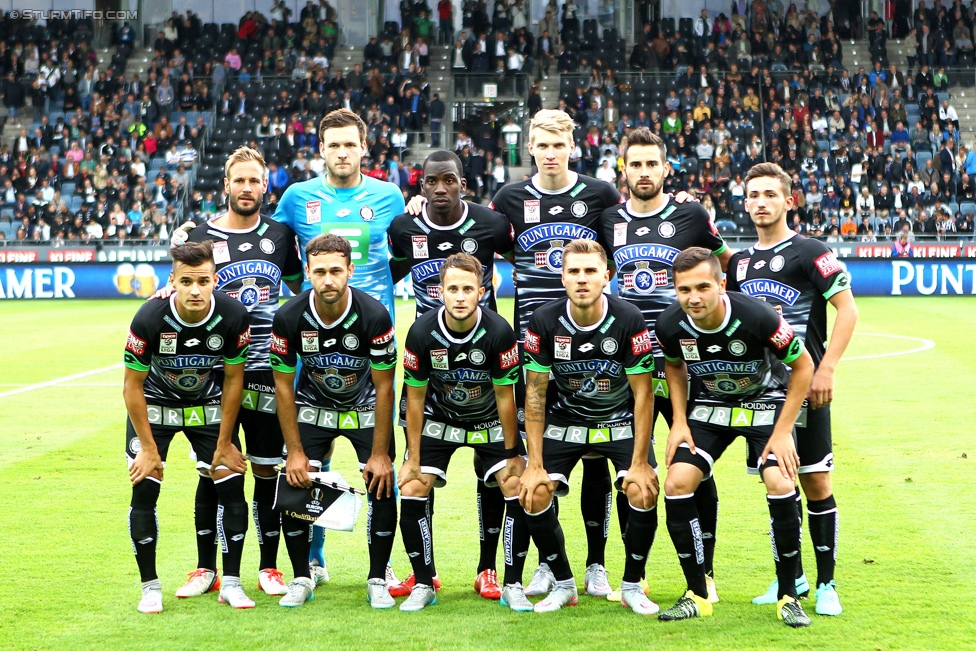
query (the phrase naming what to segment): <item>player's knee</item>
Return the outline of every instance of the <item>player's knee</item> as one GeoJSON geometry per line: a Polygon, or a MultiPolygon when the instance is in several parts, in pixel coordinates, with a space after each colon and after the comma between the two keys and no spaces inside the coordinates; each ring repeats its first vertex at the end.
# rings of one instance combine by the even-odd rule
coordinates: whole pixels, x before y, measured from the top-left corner
{"type": "Polygon", "coordinates": [[[665,494],[669,496],[676,496],[693,494],[702,478],[702,472],[689,464],[674,464],[669,470],[665,483],[665,494]]]}
{"type": "Polygon", "coordinates": [[[624,492],[630,505],[640,508],[644,508],[643,501],[643,496],[641,488],[636,484],[629,484],[624,492]]]}
{"type": "Polygon", "coordinates": [[[829,472],[817,472],[815,473],[807,473],[798,475],[805,497],[809,500],[819,501],[828,498],[832,493],[831,478],[829,472]]]}
{"type": "Polygon", "coordinates": [[[404,484],[400,489],[401,495],[405,497],[418,497],[422,498],[427,496],[430,492],[430,487],[419,480],[412,480],[404,484]]]}
{"type": "Polygon", "coordinates": [[[544,511],[551,504],[553,494],[547,485],[538,485],[533,494],[533,501],[531,509],[527,509],[531,513],[538,513],[544,511]]]}
{"type": "Polygon", "coordinates": [[[513,497],[518,495],[520,490],[520,481],[518,476],[509,476],[504,481],[499,483],[499,487],[504,497],[513,497]]]}
{"type": "Polygon", "coordinates": [[[796,490],[796,484],[791,480],[783,476],[782,472],[780,472],[778,466],[774,465],[767,468],[763,473],[763,480],[767,490],[767,494],[774,496],[780,496],[787,495],[796,490]]]}

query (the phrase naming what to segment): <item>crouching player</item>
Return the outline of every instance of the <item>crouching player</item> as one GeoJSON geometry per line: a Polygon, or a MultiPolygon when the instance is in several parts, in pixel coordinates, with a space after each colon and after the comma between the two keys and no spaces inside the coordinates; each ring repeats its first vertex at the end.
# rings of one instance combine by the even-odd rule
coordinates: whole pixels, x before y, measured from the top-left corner
{"type": "Polygon", "coordinates": [[[465,252],[449,256],[440,268],[440,292],[444,305],[421,316],[409,329],[404,352],[404,368],[407,396],[406,412],[408,451],[399,476],[401,492],[401,534],[416,577],[410,596],[399,609],[414,612],[437,602],[433,585],[433,553],[426,505],[432,487],[446,485],[448,464],[455,451],[462,446],[474,447],[484,463],[486,485],[498,484],[505,498],[504,544],[505,564],[501,603],[517,611],[532,611],[533,605],[526,599],[521,581],[529,541],[524,512],[518,502],[519,478],[525,466],[523,448],[518,436],[514,388],[520,372],[518,347],[513,329],[500,315],[478,306],[484,292],[481,261],[465,252]]]}
{"type": "Polygon", "coordinates": [[[800,539],[800,518],[795,489],[798,460],[794,438],[794,424],[813,378],[813,361],[789,324],[772,308],[761,300],[738,293],[726,293],[719,262],[709,249],[691,246],[674,258],[674,281],[678,302],[665,310],[656,322],[656,334],[666,360],[666,372],[673,411],[673,421],[667,444],[665,495],[668,528],[687,582],[686,594],[671,608],[659,614],[661,620],[680,620],[712,614],[712,604],[708,601],[702,539],[694,493],[702,479],[711,475],[714,463],[739,434],[746,439],[766,487],[771,526],[771,538],[778,583],[777,616],[792,628],[811,624],[798,601],[794,581],[800,539]],[[695,379],[696,395],[688,396],[688,372],[695,379]]]}

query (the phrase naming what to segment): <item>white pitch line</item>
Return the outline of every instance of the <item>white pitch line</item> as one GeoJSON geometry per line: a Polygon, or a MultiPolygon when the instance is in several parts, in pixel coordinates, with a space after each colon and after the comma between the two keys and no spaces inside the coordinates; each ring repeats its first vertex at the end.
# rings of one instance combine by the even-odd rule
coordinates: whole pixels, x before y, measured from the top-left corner
{"type": "Polygon", "coordinates": [[[39,389],[62,384],[86,377],[122,368],[122,362],[109,366],[51,380],[0,393],[0,398],[3,398],[39,389]]]}
{"type": "Polygon", "coordinates": [[[882,337],[887,338],[920,342],[921,346],[909,350],[850,357],[845,357],[840,361],[853,361],[875,359],[892,357],[922,352],[936,348],[935,342],[931,340],[923,338],[907,336],[886,334],[862,333],[854,333],[860,336],[882,337]]]}

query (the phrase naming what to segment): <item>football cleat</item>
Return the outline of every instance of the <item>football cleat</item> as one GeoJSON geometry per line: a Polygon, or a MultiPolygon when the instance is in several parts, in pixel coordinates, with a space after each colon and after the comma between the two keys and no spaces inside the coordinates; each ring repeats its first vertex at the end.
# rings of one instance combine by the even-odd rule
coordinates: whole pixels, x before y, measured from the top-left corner
{"type": "Polygon", "coordinates": [[[538,596],[548,594],[553,588],[555,584],[555,578],[551,571],[546,563],[541,563],[535,571],[532,579],[525,589],[526,596],[538,596]]]}
{"type": "Polygon", "coordinates": [[[710,576],[706,576],[706,585],[708,597],[707,598],[709,602],[713,604],[719,602],[720,600],[717,594],[717,590],[716,585],[714,578],[710,576]]]}
{"type": "MultiPolygon", "coordinates": [[[[765,593],[752,599],[752,603],[758,605],[769,605],[776,604],[779,599],[778,580],[774,580],[765,593]]],[[[810,586],[807,579],[804,574],[797,578],[795,584],[797,593],[801,598],[809,592],[810,586]]]]}
{"type": "Polygon", "coordinates": [[[154,587],[143,587],[142,592],[142,596],[137,608],[139,612],[147,614],[157,614],[163,612],[163,596],[161,587],[152,586],[154,587]]]}
{"type": "Polygon", "coordinates": [[[635,613],[641,615],[649,616],[657,614],[660,610],[659,606],[647,597],[640,587],[635,589],[621,589],[621,603],[623,607],[629,608],[635,613]]]}
{"type": "Polygon", "coordinates": [[[832,581],[826,584],[822,583],[818,586],[815,594],[816,598],[815,612],[820,615],[833,616],[840,615],[843,611],[835,587],[835,583],[832,581]]]}
{"type": "Polygon", "coordinates": [[[399,584],[400,582],[396,576],[394,571],[390,562],[388,562],[386,569],[385,575],[385,579],[387,583],[388,587],[393,587],[399,584]]]}
{"type": "Polygon", "coordinates": [[[387,587],[385,579],[369,579],[367,587],[367,602],[375,609],[386,609],[391,608],[396,605],[394,600],[387,587]]]}
{"type": "Polygon", "coordinates": [[[259,575],[258,588],[269,596],[281,596],[288,593],[288,586],[284,583],[282,573],[274,568],[260,570],[259,575]]]}
{"type": "Polygon", "coordinates": [[[186,583],[177,590],[175,594],[179,598],[188,598],[200,596],[209,592],[218,591],[221,586],[220,578],[218,573],[206,568],[199,568],[189,573],[188,574],[188,579],[186,583]]]}
{"type": "Polygon", "coordinates": [[[674,606],[665,611],[661,612],[658,617],[661,621],[676,621],[712,615],[713,611],[712,604],[705,598],[697,596],[692,590],[688,590],[685,595],[676,602],[674,606]]]}
{"type": "MultiPolygon", "coordinates": [[[[611,602],[620,602],[622,599],[622,587],[621,587],[607,595],[607,600],[611,602]]],[[[646,596],[649,592],[649,587],[647,583],[646,578],[642,578],[640,582],[641,589],[646,596]]]]}
{"type": "Polygon", "coordinates": [[[607,597],[614,591],[608,582],[606,569],[601,564],[592,564],[586,568],[584,582],[584,584],[587,594],[594,597],[607,597]]]}
{"type": "Polygon", "coordinates": [[[793,628],[806,627],[811,625],[811,621],[804,611],[799,601],[789,596],[784,596],[777,604],[777,617],[785,622],[784,623],[793,628]]]}
{"type": "Polygon", "coordinates": [[[496,570],[487,569],[479,573],[474,582],[474,591],[484,598],[495,600],[500,599],[501,595],[501,587],[498,582],[496,570]]]}
{"type": "Polygon", "coordinates": [[[507,585],[502,588],[500,600],[501,605],[507,607],[516,612],[530,612],[534,610],[534,605],[526,598],[523,586],[519,582],[511,585],[507,585]]]}
{"type": "Polygon", "coordinates": [[[308,601],[314,600],[314,583],[312,579],[307,577],[298,577],[287,585],[287,592],[279,601],[279,606],[292,608],[296,608],[303,605],[308,601]]]}
{"type": "Polygon", "coordinates": [[[568,606],[574,606],[578,604],[578,592],[575,583],[571,585],[561,585],[557,582],[555,586],[546,598],[535,604],[534,611],[538,613],[553,612],[568,606]]]}
{"type": "Polygon", "coordinates": [[[224,585],[220,591],[217,603],[229,605],[236,609],[249,609],[255,607],[255,602],[249,598],[247,596],[239,582],[232,584],[228,584],[226,580],[224,585]]]}
{"type": "MultiPolygon", "coordinates": [[[[415,573],[411,573],[404,581],[389,588],[388,589],[390,596],[395,597],[404,597],[410,595],[413,587],[416,583],[415,573]]],[[[433,586],[436,592],[441,590],[441,583],[439,577],[435,574],[433,578],[433,586]]]]}
{"type": "Polygon", "coordinates": [[[409,597],[400,605],[399,609],[404,612],[417,612],[429,605],[435,605],[437,601],[436,592],[433,587],[422,584],[415,584],[409,597]]]}
{"type": "Polygon", "coordinates": [[[309,566],[311,577],[316,587],[329,582],[330,578],[327,567],[325,565],[321,565],[316,561],[312,561],[309,566]]]}

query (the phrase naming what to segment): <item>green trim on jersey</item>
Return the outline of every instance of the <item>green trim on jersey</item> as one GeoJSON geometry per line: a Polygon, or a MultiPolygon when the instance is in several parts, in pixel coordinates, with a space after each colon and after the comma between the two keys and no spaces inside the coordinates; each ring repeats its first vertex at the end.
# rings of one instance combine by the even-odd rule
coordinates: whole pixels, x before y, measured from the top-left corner
{"type": "Polygon", "coordinates": [[[790,364],[801,356],[805,349],[802,338],[795,337],[794,338],[787,356],[781,361],[785,364],[790,364]]]}
{"type": "Polygon", "coordinates": [[[282,361],[281,358],[271,352],[270,357],[270,363],[273,370],[276,371],[286,373],[295,373],[298,366],[289,366],[282,361]]]}
{"type": "Polygon", "coordinates": [[[666,355],[663,355],[666,361],[673,362],[680,362],[684,360],[680,357],[673,358],[666,355]]]}
{"type": "Polygon", "coordinates": [[[652,372],[655,370],[653,362],[653,358],[649,357],[650,363],[649,368],[647,360],[643,360],[633,367],[625,369],[625,375],[637,375],[652,372]]]}
{"type": "Polygon", "coordinates": [[[245,363],[247,359],[249,346],[245,346],[239,353],[238,357],[230,358],[224,357],[224,365],[237,365],[245,363]]]}
{"type": "Polygon", "coordinates": [[[287,276],[283,276],[283,280],[288,281],[296,280],[304,278],[303,277],[303,273],[298,273],[293,275],[287,276]]]}
{"type": "Polygon", "coordinates": [[[391,253],[391,259],[395,261],[403,261],[408,259],[408,257],[406,256],[399,258],[397,257],[391,253]]]}
{"type": "Polygon", "coordinates": [[[543,366],[534,361],[529,361],[524,364],[524,368],[529,371],[548,374],[552,367],[543,366]]]}
{"type": "Polygon", "coordinates": [[[370,361],[370,365],[371,369],[380,370],[387,370],[395,368],[397,365],[396,361],[389,364],[378,364],[370,361]]]}
{"type": "Polygon", "coordinates": [[[492,380],[493,385],[498,386],[505,386],[512,385],[516,384],[518,380],[517,375],[516,377],[506,376],[505,378],[492,380]]]}
{"type": "Polygon", "coordinates": [[[716,256],[720,255],[725,252],[729,248],[727,242],[726,244],[723,240],[723,244],[719,249],[712,251],[712,254],[716,256]]]}
{"type": "Polygon", "coordinates": [[[823,293],[823,297],[828,300],[835,295],[843,291],[852,291],[850,277],[847,272],[842,272],[837,275],[834,282],[828,290],[823,293]]]}
{"type": "Polygon", "coordinates": [[[410,386],[419,388],[428,386],[429,382],[427,381],[416,379],[406,374],[404,376],[404,383],[410,386]]]}
{"type": "Polygon", "coordinates": [[[140,372],[147,372],[152,368],[148,365],[144,365],[138,361],[138,360],[131,352],[126,352],[124,355],[124,365],[133,370],[140,372]]]}

